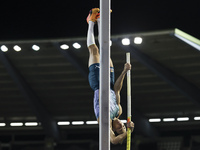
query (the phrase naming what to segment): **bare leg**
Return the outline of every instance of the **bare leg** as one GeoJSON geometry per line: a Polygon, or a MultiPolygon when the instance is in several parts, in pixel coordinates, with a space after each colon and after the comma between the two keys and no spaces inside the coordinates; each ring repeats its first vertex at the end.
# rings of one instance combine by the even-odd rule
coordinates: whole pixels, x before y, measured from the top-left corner
{"type": "MultiPolygon", "coordinates": [[[[89,58],[88,67],[93,64],[96,63],[100,63],[100,57],[99,50],[96,44],[95,45],[94,32],[94,27],[95,23],[93,21],[89,21],[88,24],[89,24],[88,28],[87,39],[87,44],[89,51],[89,58]]],[[[110,60],[110,67],[113,67],[113,63],[111,59],[110,60]]],[[[98,25],[99,26],[100,24],[100,18],[97,19],[98,25]]]]}
{"type": "Polygon", "coordinates": [[[91,45],[88,47],[89,51],[89,59],[88,66],[89,66],[95,63],[100,63],[100,59],[99,50],[97,46],[95,45],[97,44],[92,44],[94,45],[91,45]]]}
{"type": "Polygon", "coordinates": [[[95,45],[94,31],[94,27],[95,23],[93,21],[89,21],[88,24],[87,40],[87,44],[89,52],[89,58],[88,67],[93,64],[95,63],[99,63],[100,61],[99,50],[96,44],[95,45]]]}
{"type": "MultiPolygon", "coordinates": [[[[92,44],[94,45],[90,45],[88,48],[89,50],[89,61],[88,66],[89,66],[95,63],[100,63],[100,57],[99,50],[96,44],[92,44]]],[[[113,67],[113,63],[111,59],[110,60],[110,67],[113,67]]]]}

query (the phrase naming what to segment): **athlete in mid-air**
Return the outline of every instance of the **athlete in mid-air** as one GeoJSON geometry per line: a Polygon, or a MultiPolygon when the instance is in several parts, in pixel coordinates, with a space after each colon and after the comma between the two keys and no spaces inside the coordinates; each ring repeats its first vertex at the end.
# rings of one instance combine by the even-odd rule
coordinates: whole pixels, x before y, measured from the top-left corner
{"type": "MultiPolygon", "coordinates": [[[[113,64],[111,58],[110,61],[110,100],[109,98],[110,104],[110,139],[111,143],[115,144],[122,143],[123,141],[127,136],[126,128],[125,126],[119,119],[122,113],[122,108],[120,104],[120,92],[122,88],[124,78],[128,70],[131,70],[131,64],[127,63],[125,63],[124,68],[121,74],[115,82],[114,75],[114,69],[113,64]]],[[[99,78],[100,58],[99,49],[95,43],[94,32],[94,25],[97,23],[99,27],[100,23],[100,13],[99,8],[92,8],[94,9],[90,10],[89,14],[86,20],[87,20],[88,25],[87,40],[87,44],[89,51],[89,61],[88,65],[89,69],[89,75],[88,77],[91,88],[94,90],[94,110],[98,123],[99,121],[99,78]]],[[[127,124],[128,129],[130,127],[133,133],[134,125],[134,124],[135,123],[131,122],[127,124]]]]}

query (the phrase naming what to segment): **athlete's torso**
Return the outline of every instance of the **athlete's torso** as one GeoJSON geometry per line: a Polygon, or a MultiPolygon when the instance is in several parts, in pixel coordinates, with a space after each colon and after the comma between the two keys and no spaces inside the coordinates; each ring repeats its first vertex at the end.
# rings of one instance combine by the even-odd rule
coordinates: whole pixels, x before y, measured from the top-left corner
{"type": "MultiPolygon", "coordinates": [[[[110,119],[112,120],[116,117],[118,117],[119,113],[119,107],[117,103],[116,98],[115,92],[111,89],[110,90],[110,119]]],[[[95,91],[94,94],[94,109],[96,117],[97,118],[99,118],[99,89],[95,91]]]]}

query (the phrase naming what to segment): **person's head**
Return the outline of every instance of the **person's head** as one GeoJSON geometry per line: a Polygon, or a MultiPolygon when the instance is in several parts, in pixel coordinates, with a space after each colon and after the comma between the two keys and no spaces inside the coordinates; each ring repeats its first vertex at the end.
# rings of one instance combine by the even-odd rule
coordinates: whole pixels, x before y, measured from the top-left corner
{"type": "Polygon", "coordinates": [[[112,127],[114,132],[118,134],[118,135],[123,133],[126,132],[126,128],[124,124],[125,123],[122,123],[119,119],[115,118],[112,123],[112,127]]]}

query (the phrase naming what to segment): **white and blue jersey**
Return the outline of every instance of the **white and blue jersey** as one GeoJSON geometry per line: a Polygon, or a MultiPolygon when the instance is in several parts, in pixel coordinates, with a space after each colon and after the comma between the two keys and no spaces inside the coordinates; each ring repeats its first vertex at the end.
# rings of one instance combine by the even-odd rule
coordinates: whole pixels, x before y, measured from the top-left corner
{"type": "MultiPolygon", "coordinates": [[[[116,117],[118,117],[119,113],[119,106],[117,105],[115,92],[112,90],[110,90],[110,100],[109,98],[110,102],[110,119],[112,120],[116,117]]],[[[97,89],[94,93],[94,109],[95,115],[98,120],[99,116],[99,89],[97,89]]]]}
{"type": "MultiPolygon", "coordinates": [[[[91,88],[94,90],[94,110],[96,118],[99,118],[99,70],[100,66],[99,63],[94,63],[96,64],[92,64],[89,68],[89,75],[88,77],[91,88]]],[[[117,105],[116,96],[114,90],[113,91],[114,85],[114,68],[112,67],[110,67],[110,98],[110,119],[112,119],[112,120],[119,115],[119,106],[117,105]]]]}

